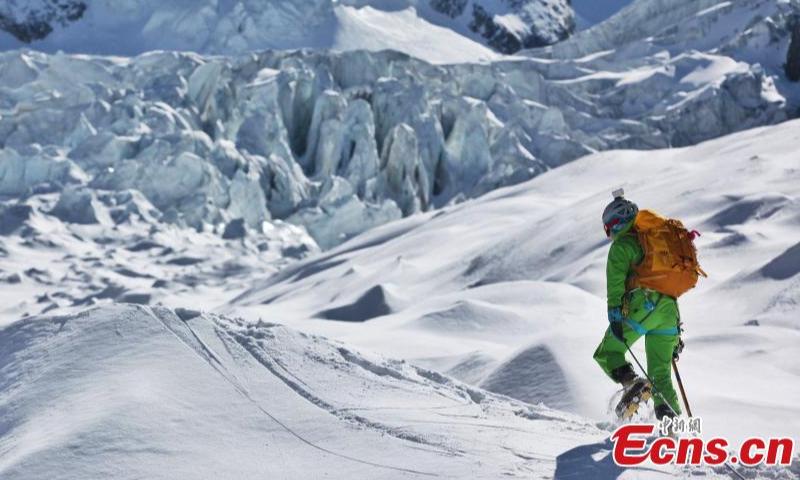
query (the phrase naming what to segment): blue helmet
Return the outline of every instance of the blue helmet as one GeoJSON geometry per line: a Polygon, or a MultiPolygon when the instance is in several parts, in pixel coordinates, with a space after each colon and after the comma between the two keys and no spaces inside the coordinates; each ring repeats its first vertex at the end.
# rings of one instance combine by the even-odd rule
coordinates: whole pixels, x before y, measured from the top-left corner
{"type": "Polygon", "coordinates": [[[602,219],[606,233],[609,237],[618,233],[624,229],[630,222],[634,220],[639,210],[637,205],[624,197],[624,191],[620,189],[613,192],[614,199],[604,210],[602,219]]]}

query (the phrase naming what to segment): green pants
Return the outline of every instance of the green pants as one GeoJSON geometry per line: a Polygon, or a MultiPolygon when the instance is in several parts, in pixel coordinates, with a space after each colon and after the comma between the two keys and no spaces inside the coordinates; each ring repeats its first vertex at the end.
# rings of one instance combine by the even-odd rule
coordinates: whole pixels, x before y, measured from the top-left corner
{"type": "MultiPolygon", "coordinates": [[[[677,414],[681,413],[678,397],[672,382],[672,367],[671,362],[674,349],[678,341],[678,335],[662,335],[652,334],[645,337],[646,360],[648,373],[654,383],[653,399],[656,406],[663,404],[665,398],[677,414]]],[[[651,300],[658,303],[654,311],[647,311],[644,306],[647,299],[645,292],[637,289],[630,296],[628,311],[628,318],[641,324],[646,329],[650,331],[667,330],[677,325],[679,313],[676,301],[670,297],[664,296],[659,299],[660,293],[650,293],[651,300]]],[[[606,374],[616,381],[611,372],[618,368],[629,365],[626,355],[627,351],[626,346],[613,335],[609,328],[594,354],[594,358],[606,374]]],[[[628,345],[632,345],[642,336],[625,323],[623,336],[628,345]]]]}

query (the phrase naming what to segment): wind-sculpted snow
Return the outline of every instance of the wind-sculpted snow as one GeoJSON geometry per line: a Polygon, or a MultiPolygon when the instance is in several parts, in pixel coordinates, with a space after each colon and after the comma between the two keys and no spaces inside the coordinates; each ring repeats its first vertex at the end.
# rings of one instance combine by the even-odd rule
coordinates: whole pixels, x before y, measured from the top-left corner
{"type": "MultiPolygon", "coordinates": [[[[659,53],[655,40],[642,47],[636,36],[628,46],[590,57],[569,59],[516,58],[487,64],[434,65],[394,52],[270,52],[234,57],[204,57],[193,54],[156,52],[128,59],[42,54],[24,50],[0,55],[0,194],[15,198],[68,188],[62,207],[78,201],[91,206],[86,188],[100,192],[139,191],[162,215],[162,221],[204,230],[240,219],[255,230],[276,218],[305,228],[322,248],[329,248],[375,226],[518,183],[594,151],[624,148],[648,149],[688,145],[746,128],[784,121],[796,107],[796,96],[773,52],[784,56],[791,37],[787,4],[752,0],[738,8],[722,5],[708,14],[682,7],[679,28],[704,28],[714,33],[719,23],[735,19],[744,25],[732,38],[703,39],[707,52],[659,53]]],[[[605,23],[544,55],[556,56],[610,35],[605,23]]],[[[688,48],[684,35],[669,37],[688,48]]],[[[633,5],[616,17],[629,15],[633,5]]]]}
{"type": "MultiPolygon", "coordinates": [[[[68,315],[24,319],[0,330],[0,475],[5,480],[51,479],[80,480],[100,478],[198,480],[226,478],[356,479],[463,478],[493,480],[500,478],[548,479],[615,478],[623,474],[646,480],[686,477],[686,471],[669,466],[618,467],[611,460],[610,433],[575,415],[498,396],[404,361],[360,352],[344,344],[262,321],[254,323],[190,310],[118,305],[68,315]]],[[[763,479],[792,478],[784,469],[757,468],[751,472],[763,479]]],[[[730,478],[707,467],[695,467],[691,474],[712,480],[730,478]]],[[[547,375],[549,364],[537,365],[547,375]]]]}
{"type": "Polygon", "coordinates": [[[263,322],[253,324],[194,311],[121,305],[86,311],[69,316],[29,318],[0,330],[0,476],[5,479],[171,478],[176,479],[261,478],[317,479],[326,476],[337,478],[551,478],[557,468],[583,468],[601,475],[606,467],[586,455],[577,464],[560,465],[559,454],[585,444],[604,449],[603,432],[579,417],[497,396],[401,361],[361,354],[344,345],[263,322]]]}

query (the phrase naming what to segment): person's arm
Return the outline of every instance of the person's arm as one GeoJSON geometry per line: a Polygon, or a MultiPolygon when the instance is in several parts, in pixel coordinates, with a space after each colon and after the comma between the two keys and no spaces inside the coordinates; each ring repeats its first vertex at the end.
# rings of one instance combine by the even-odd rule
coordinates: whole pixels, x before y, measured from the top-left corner
{"type": "Polygon", "coordinates": [[[613,242],[609,250],[606,273],[607,277],[607,303],[609,309],[614,308],[621,307],[623,303],[623,298],[626,291],[626,281],[632,264],[635,264],[640,254],[640,250],[636,239],[630,235],[626,235],[613,242]]]}

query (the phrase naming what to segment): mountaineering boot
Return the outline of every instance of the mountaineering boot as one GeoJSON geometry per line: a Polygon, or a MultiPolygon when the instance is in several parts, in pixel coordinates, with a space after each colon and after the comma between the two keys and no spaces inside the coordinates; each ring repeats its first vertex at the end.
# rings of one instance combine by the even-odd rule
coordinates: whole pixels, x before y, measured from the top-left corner
{"type": "MultiPolygon", "coordinates": [[[[665,418],[669,419],[666,435],[676,440],[678,439],[679,435],[672,421],[677,417],[672,409],[668,404],[664,403],[655,407],[655,415],[659,422],[663,422],[665,418]]],[[[662,435],[666,432],[662,431],[662,435]]]]}
{"type": "Polygon", "coordinates": [[[640,377],[636,377],[622,382],[624,393],[615,410],[617,417],[623,420],[629,420],[638,410],[640,405],[648,401],[651,397],[651,386],[649,381],[640,377]]]}

